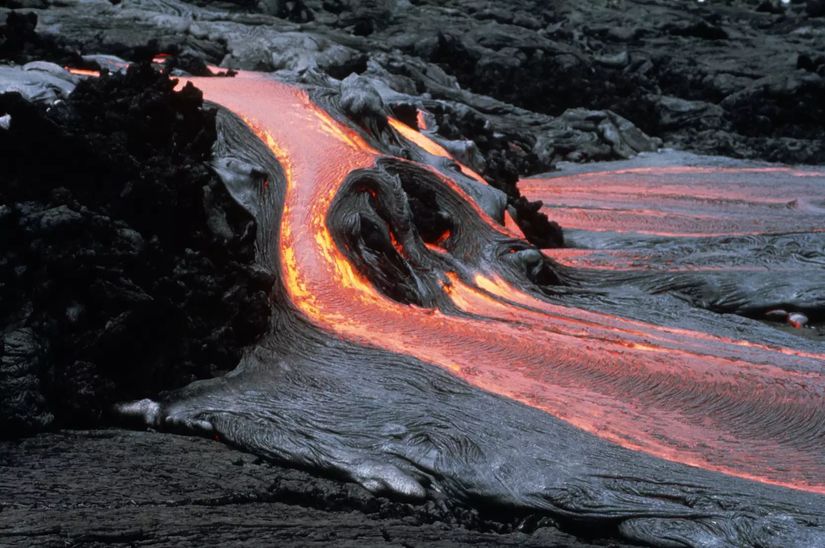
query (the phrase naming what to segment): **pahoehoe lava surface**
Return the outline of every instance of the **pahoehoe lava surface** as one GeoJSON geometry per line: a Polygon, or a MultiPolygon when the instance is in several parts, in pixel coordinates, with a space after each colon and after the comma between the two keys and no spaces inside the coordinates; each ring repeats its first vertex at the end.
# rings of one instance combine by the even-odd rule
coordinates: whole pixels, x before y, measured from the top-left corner
{"type": "Polygon", "coordinates": [[[512,507],[543,509],[560,519],[617,522],[628,539],[663,542],[671,538],[693,544],[708,542],[822,543],[822,361],[821,346],[777,335],[768,344],[742,340],[739,323],[696,310],[673,298],[629,295],[621,290],[588,297],[583,284],[563,285],[570,273],[557,268],[562,285],[538,287],[527,276],[537,253],[496,223],[463,187],[476,183],[456,166],[430,167],[428,154],[409,144],[411,161],[386,157],[378,151],[403,138],[390,132],[367,134],[348,125],[334,97],[309,93],[257,74],[242,73],[233,79],[194,80],[207,97],[235,113],[219,115],[221,165],[252,164],[265,171],[267,184],[230,177],[232,190],[258,218],[261,265],[278,265],[280,282],[274,298],[276,331],[248,353],[237,370],[224,378],[196,383],[158,403],[145,400],[123,406],[125,412],[144,416],[151,425],[169,425],[218,435],[242,447],[289,462],[344,473],[371,490],[417,498],[436,491],[469,502],[479,497],[512,507]],[[428,187],[453,228],[437,245],[420,239],[404,187],[428,187]],[[393,280],[396,295],[383,295],[380,280],[393,280]],[[616,312],[616,304],[636,311],[632,319],[616,312]]]}
{"type": "Polygon", "coordinates": [[[699,307],[759,318],[772,310],[798,311],[817,322],[823,318],[823,289],[820,273],[825,260],[825,227],[822,222],[825,211],[825,170],[819,167],[787,166],[738,161],[719,157],[705,157],[673,151],[641,155],[633,160],[601,164],[598,169],[569,165],[557,173],[521,180],[520,187],[528,197],[547,201],[546,212],[564,223],[571,247],[546,252],[565,265],[576,267],[591,282],[600,277],[603,284],[624,283],[645,287],[646,291],[671,292],[699,307]]]}
{"type": "MultiPolygon", "coordinates": [[[[491,159],[505,152],[443,137],[430,124],[448,125],[462,102],[495,110],[502,105],[462,91],[441,102],[413,101],[414,89],[394,90],[378,77],[319,72],[329,48],[318,45],[303,71],[240,71],[232,78],[199,78],[180,73],[180,98],[193,97],[193,84],[217,112],[210,156],[212,173],[198,172],[206,212],[218,201],[230,233],[246,222],[245,239],[199,237],[197,254],[216,244],[245,250],[227,263],[269,291],[267,313],[248,305],[232,307],[233,314],[257,310],[251,324],[270,323],[230,373],[117,406],[119,413],[154,428],[213,437],[268,459],[352,480],[370,492],[412,502],[431,499],[507,513],[547,515],[564,530],[579,532],[590,528],[634,542],[662,545],[825,546],[825,346],[815,337],[802,338],[753,319],[775,308],[803,312],[819,323],[825,307],[823,208],[825,180],[822,170],[668,153],[597,167],[581,167],[515,182],[514,174],[531,168],[479,163],[479,148],[491,159]],[[540,198],[548,215],[568,227],[566,248],[541,252],[538,246],[559,245],[560,235],[541,239],[539,227],[554,231],[531,198],[540,198]]],[[[29,101],[68,96],[78,79],[52,64],[36,63],[0,72],[29,101]]],[[[604,112],[596,123],[615,143],[644,142],[634,152],[656,143],[615,113],[604,112]]],[[[211,32],[266,21],[253,13],[216,21],[210,12],[191,8],[211,32]]],[[[721,37],[713,26],[673,27],[673,35],[721,37]]],[[[319,12],[298,3],[278,15],[308,22],[319,12]]],[[[355,35],[380,33],[373,23],[354,22],[355,35]]],[[[85,63],[118,67],[116,58],[80,58],[85,63]]],[[[145,66],[128,71],[126,79],[154,74],[145,66]]],[[[547,161],[513,153],[535,169],[547,161]]],[[[180,10],[182,5],[172,2],[142,9],[180,10]]],[[[26,118],[16,114],[3,123],[12,128],[26,118]]],[[[124,78],[102,76],[103,89],[124,78]]],[[[804,137],[810,158],[817,139],[804,137]]],[[[338,51],[340,66],[355,55],[338,51]]],[[[232,291],[209,287],[209,297],[232,291]]],[[[233,352],[244,345],[227,336],[233,352]]],[[[58,218],[72,217],[70,202],[58,218]]],[[[483,90],[507,98],[507,90],[483,90]]]]}

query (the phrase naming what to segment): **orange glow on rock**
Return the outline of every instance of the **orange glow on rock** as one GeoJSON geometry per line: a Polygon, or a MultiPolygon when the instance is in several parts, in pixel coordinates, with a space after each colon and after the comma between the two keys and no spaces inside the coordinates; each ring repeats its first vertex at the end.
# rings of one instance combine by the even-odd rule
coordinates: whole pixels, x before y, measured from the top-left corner
{"type": "Polygon", "coordinates": [[[389,117],[388,122],[394,129],[406,139],[430,154],[446,158],[452,159],[452,156],[439,144],[397,119],[389,117]]]}
{"type": "Polygon", "coordinates": [[[595,232],[617,232],[669,237],[712,237],[797,232],[825,232],[822,220],[825,189],[814,177],[825,176],[825,172],[785,167],[722,167],[656,166],[578,173],[548,178],[530,178],[519,181],[519,188],[529,200],[543,200],[545,214],[566,228],[595,232]],[[786,186],[774,184],[776,176],[795,177],[795,193],[789,194],[786,186]]]}
{"type": "Polygon", "coordinates": [[[403,137],[431,155],[449,159],[455,162],[460,168],[462,173],[482,183],[487,184],[485,180],[475,171],[455,160],[447,150],[433,140],[426,136],[422,133],[408,126],[399,120],[389,117],[388,120],[389,124],[403,137]]]}
{"type": "Polygon", "coordinates": [[[438,247],[443,247],[447,240],[451,237],[452,233],[449,229],[446,229],[436,240],[435,245],[440,246],[438,247]]]}
{"type": "Polygon", "coordinates": [[[419,131],[424,131],[429,129],[425,117],[424,112],[420,110],[417,110],[416,120],[419,131]]]}
{"type": "Polygon", "coordinates": [[[521,239],[526,239],[522,231],[508,210],[505,209],[504,216],[504,227],[517,237],[521,239]]]}
{"type": "MultiPolygon", "coordinates": [[[[825,393],[825,354],[806,353],[718,337],[711,334],[658,326],[625,318],[553,304],[518,289],[496,274],[478,271],[470,280],[449,272],[442,289],[462,315],[401,304],[382,295],[353,266],[334,241],[326,223],[327,212],[348,172],[374,166],[380,155],[353,130],[342,125],[310,101],[306,93],[262,76],[242,72],[237,78],[192,78],[207,98],[240,115],[283,166],[286,180],[285,199],[279,235],[280,268],[291,304],[314,325],[348,341],[405,354],[446,369],[472,385],[532,406],[613,443],[672,461],[772,484],[825,494],[825,461],[822,457],[822,430],[795,428],[801,434],[790,439],[786,434],[802,416],[808,426],[825,422],[822,398],[825,393]]],[[[447,152],[413,129],[390,119],[390,124],[405,138],[438,157],[447,152]]],[[[442,180],[456,190],[459,186],[442,174],[442,180]]]]}
{"type": "Polygon", "coordinates": [[[76,68],[66,66],[65,69],[72,74],[81,76],[96,77],[100,77],[100,72],[96,70],[76,68]]]}

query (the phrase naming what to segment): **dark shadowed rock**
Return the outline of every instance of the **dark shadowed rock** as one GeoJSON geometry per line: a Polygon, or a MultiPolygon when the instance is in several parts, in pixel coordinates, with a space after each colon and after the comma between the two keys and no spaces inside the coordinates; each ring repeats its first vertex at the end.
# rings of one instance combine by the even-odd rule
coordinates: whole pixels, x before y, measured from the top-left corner
{"type": "Polygon", "coordinates": [[[3,68],[12,77],[4,81],[47,105],[31,104],[15,93],[0,94],[0,112],[10,117],[7,129],[0,130],[0,163],[6,179],[0,193],[3,228],[0,295],[4,343],[0,349],[0,384],[4,395],[0,409],[0,435],[8,437],[39,430],[52,424],[98,424],[112,404],[130,393],[155,392],[231,369],[240,357],[241,347],[254,341],[269,325],[268,290],[273,281],[270,275],[263,278],[253,270],[255,222],[232,198],[208,167],[215,131],[213,114],[203,108],[200,94],[191,86],[175,94],[172,81],[146,67],[81,83],[69,97],[74,78],[58,67],[31,63],[22,70],[3,68]],[[64,97],[64,102],[47,107],[56,97],[64,97]]]}
{"type": "Polygon", "coordinates": [[[314,545],[413,545],[452,546],[462,544],[478,546],[623,546],[616,542],[581,539],[559,530],[549,518],[527,514],[482,514],[436,501],[414,504],[374,496],[360,486],[272,464],[213,441],[154,433],[105,430],[45,434],[16,442],[0,442],[0,544],[7,546],[29,546],[34,538],[39,545],[135,543],[149,543],[165,546],[201,546],[209,544],[301,546],[314,545]]]}
{"type": "Polygon", "coordinates": [[[44,342],[38,339],[34,331],[27,327],[8,331],[3,335],[0,359],[0,392],[3,396],[0,400],[0,425],[5,437],[19,436],[43,430],[51,425],[53,417],[49,410],[49,406],[44,396],[41,380],[42,372],[47,366],[48,352],[44,342]]]}

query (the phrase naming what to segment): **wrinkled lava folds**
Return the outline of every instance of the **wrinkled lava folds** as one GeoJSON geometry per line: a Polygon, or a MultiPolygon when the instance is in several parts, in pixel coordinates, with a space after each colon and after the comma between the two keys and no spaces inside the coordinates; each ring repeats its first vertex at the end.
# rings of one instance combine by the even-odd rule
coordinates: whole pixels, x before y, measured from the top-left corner
{"type": "MultiPolygon", "coordinates": [[[[513,242],[515,234],[473,204],[472,212],[489,233],[490,246],[462,245],[462,231],[446,232],[437,244],[423,242],[391,227],[387,235],[402,261],[417,257],[429,270],[410,268],[414,279],[434,281],[436,291],[416,305],[386,296],[353,261],[351,251],[341,244],[330,222],[331,211],[349,175],[360,170],[373,170],[390,159],[382,150],[380,140],[333,117],[303,90],[252,73],[241,73],[237,78],[192,78],[206,98],[239,116],[267,146],[283,169],[283,207],[277,239],[280,272],[291,306],[316,327],[351,343],[384,349],[444,368],[473,386],[531,406],[609,442],[667,460],[761,482],[825,495],[825,353],[746,340],[687,327],[659,324],[592,309],[566,305],[517,280],[499,261],[496,250],[513,242]]],[[[704,168],[688,167],[623,171],[620,180],[603,181],[596,174],[522,183],[549,203],[564,206],[547,210],[562,226],[593,231],[628,231],[657,236],[747,235],[755,232],[823,230],[813,224],[818,204],[788,204],[769,186],[714,187],[711,169],[703,171],[712,178],[685,199],[678,177],[704,168]],[[778,210],[782,215],[753,220],[753,207],[778,210]],[[600,193],[603,207],[585,209],[588,198],[600,193]],[[664,207],[649,209],[644,203],[653,200],[664,207]]],[[[445,155],[446,150],[403,123],[390,119],[389,128],[399,141],[426,154],[445,155]]],[[[473,203],[450,172],[423,163],[396,159],[444,183],[443,195],[473,203]]],[[[364,204],[380,199],[380,193],[366,185],[359,191],[364,204]]],[[[810,175],[804,185],[822,185],[821,175],[810,175]]],[[[458,166],[465,176],[482,180],[474,171],[458,166]]],[[[348,221],[363,228],[365,221],[355,215],[348,221]]],[[[763,177],[771,174],[762,170],[751,175],[763,177]]]]}

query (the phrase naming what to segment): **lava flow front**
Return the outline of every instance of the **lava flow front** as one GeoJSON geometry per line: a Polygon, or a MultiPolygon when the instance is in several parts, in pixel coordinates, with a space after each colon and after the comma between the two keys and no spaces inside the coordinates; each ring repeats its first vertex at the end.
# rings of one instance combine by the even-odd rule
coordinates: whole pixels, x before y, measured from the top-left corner
{"type": "MultiPolygon", "coordinates": [[[[661,326],[610,314],[553,303],[515,284],[494,263],[477,263],[471,276],[446,270],[440,274],[446,305],[428,307],[403,304],[384,295],[354,266],[329,229],[328,214],[349,172],[373,168],[383,156],[378,147],[325,112],[303,91],[261,76],[241,73],[237,78],[191,78],[207,98],[237,114],[266,143],[286,173],[285,202],[280,226],[279,265],[291,303],[314,325],[344,340],[407,355],[444,368],[477,387],[532,406],[610,442],[668,460],[770,484],[825,494],[825,405],[825,353],[746,342],[695,330],[661,326]]],[[[479,219],[503,239],[510,233],[476,209],[479,219]]],[[[410,146],[424,143],[396,122],[391,125],[410,146]]],[[[561,224],[572,223],[578,218],[571,214],[561,224]]],[[[688,230],[677,221],[672,231],[688,230]]],[[[737,196],[714,196],[734,200],[737,196]]]]}

